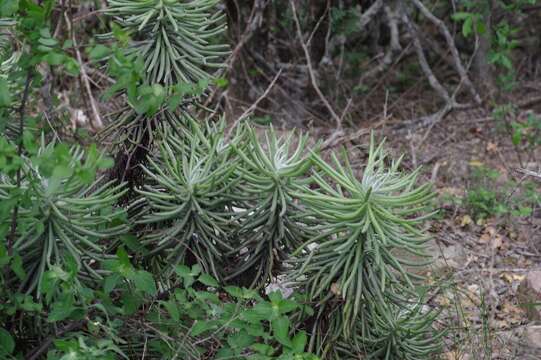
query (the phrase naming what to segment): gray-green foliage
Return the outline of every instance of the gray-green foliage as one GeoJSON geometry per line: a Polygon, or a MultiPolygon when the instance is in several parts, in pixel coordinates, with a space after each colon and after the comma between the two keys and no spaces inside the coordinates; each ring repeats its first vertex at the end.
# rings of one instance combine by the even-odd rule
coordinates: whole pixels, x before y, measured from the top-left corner
{"type": "MultiPolygon", "coordinates": [[[[81,279],[102,278],[102,273],[96,265],[107,257],[107,250],[112,244],[115,236],[126,232],[127,228],[122,221],[124,210],[113,206],[123,191],[121,185],[114,186],[100,178],[94,181],[94,172],[105,165],[103,155],[99,155],[95,150],[85,153],[82,149],[50,144],[39,148],[33,160],[25,159],[22,168],[22,180],[19,187],[13,179],[3,175],[0,185],[0,201],[13,202],[13,193],[20,193],[22,197],[17,206],[17,225],[11,239],[14,253],[20,256],[20,269],[17,273],[20,283],[20,289],[29,293],[38,290],[43,279],[43,274],[53,266],[62,266],[69,257],[76,263],[81,279]]],[[[12,218],[6,218],[7,223],[12,218]]],[[[11,233],[6,236],[11,238],[11,233]]]]}
{"type": "Polygon", "coordinates": [[[141,1],[125,0],[113,0],[109,1],[108,13],[112,15],[121,27],[128,30],[133,39],[128,49],[128,54],[134,54],[144,61],[148,82],[152,84],[174,84],[180,82],[195,83],[202,79],[206,79],[213,76],[206,70],[223,67],[222,59],[227,53],[228,45],[212,43],[214,38],[225,30],[225,14],[215,8],[220,0],[202,0],[188,1],[166,0],[145,0],[141,1]]]}
{"type": "Polygon", "coordinates": [[[349,165],[347,153],[342,160],[332,153],[330,163],[306,147],[306,137],[298,137],[296,147],[292,146],[293,135],[280,139],[271,128],[262,142],[253,128],[247,126],[228,141],[221,131],[203,130],[195,121],[181,139],[173,135],[161,147],[160,153],[149,160],[150,166],[144,170],[153,183],[138,191],[147,207],[139,223],[149,225],[142,242],[153,250],[150,254],[164,254],[169,260],[166,267],[185,261],[187,251],[193,252],[198,263],[224,281],[239,277],[254,285],[263,285],[279,274],[286,274],[317,308],[310,350],[324,357],[339,358],[353,354],[365,353],[390,359],[425,359],[440,348],[439,334],[432,326],[436,314],[422,307],[423,297],[417,294],[419,277],[404,269],[424,265],[430,260],[423,250],[427,237],[421,225],[430,214],[430,199],[434,196],[428,183],[417,187],[418,170],[404,175],[399,161],[389,162],[382,144],[376,146],[372,138],[367,164],[360,174],[349,165]],[[410,263],[396,253],[410,254],[428,260],[410,263]],[[335,342],[346,345],[334,347],[335,342]]]}
{"type": "MultiPolygon", "coordinates": [[[[404,269],[404,265],[419,266],[423,263],[412,264],[396,255],[396,249],[426,258],[423,249],[427,238],[419,226],[427,215],[415,216],[419,213],[426,213],[428,202],[433,196],[428,184],[416,187],[417,172],[405,175],[399,169],[399,161],[387,166],[382,144],[376,147],[372,140],[367,164],[360,179],[349,165],[347,154],[341,162],[333,153],[332,166],[317,155],[312,156],[316,167],[313,176],[317,189],[306,188],[296,193],[309,211],[314,213],[319,223],[314,229],[319,233],[305,243],[306,247],[297,250],[303,254],[297,260],[297,268],[291,275],[314,301],[318,302],[327,311],[343,313],[328,320],[322,313],[317,321],[330,321],[333,325],[329,328],[332,332],[326,335],[329,342],[336,338],[348,339],[368,339],[375,344],[384,343],[393,354],[395,347],[412,350],[402,354],[400,358],[412,358],[423,355],[411,344],[400,341],[409,341],[407,336],[388,337],[394,332],[389,331],[404,326],[413,336],[426,337],[430,332],[430,320],[419,327],[414,311],[404,310],[410,301],[416,302],[418,297],[415,293],[414,276],[404,269]]],[[[318,338],[317,353],[325,352],[329,343],[318,338]]],[[[431,343],[425,349],[433,349],[431,343]]]]}
{"type": "Polygon", "coordinates": [[[244,197],[239,205],[241,209],[236,216],[241,220],[242,225],[233,236],[238,243],[232,254],[237,255],[240,265],[227,277],[231,278],[247,273],[255,283],[265,283],[282,268],[282,264],[295,249],[302,244],[308,233],[305,214],[292,194],[302,181],[311,164],[306,154],[306,136],[295,138],[291,132],[287,138],[278,138],[272,128],[265,135],[265,141],[261,141],[253,128],[247,127],[248,139],[246,146],[236,146],[236,153],[241,159],[237,171],[242,181],[235,189],[244,197]],[[297,143],[293,148],[293,138],[297,143]]]}
{"type": "MultiPolygon", "coordinates": [[[[61,358],[65,353],[109,357],[122,353],[138,358],[147,351],[157,358],[198,358],[202,357],[267,359],[314,358],[306,349],[327,358],[425,359],[441,345],[432,324],[436,314],[426,310],[414,276],[404,269],[411,265],[397,255],[397,251],[422,256],[426,236],[421,227],[432,195],[429,185],[416,186],[418,172],[404,173],[399,162],[389,162],[381,146],[370,145],[368,162],[361,172],[350,165],[347,154],[342,160],[332,154],[330,163],[308,147],[307,137],[279,137],[272,129],[262,139],[248,123],[226,135],[224,123],[200,125],[184,105],[201,95],[227,48],[213,43],[225,28],[224,16],[218,9],[218,0],[111,0],[107,11],[117,21],[112,33],[127,40],[127,48],[113,44],[111,52],[99,50],[109,57],[111,73],[120,75],[110,93],[126,95],[127,103],[105,133],[115,139],[119,167],[112,177],[122,181],[129,169],[138,178],[131,182],[132,197],[118,205],[126,191],[121,181],[108,181],[95,174],[109,165],[94,147],[84,151],[61,144],[35,146],[28,131],[15,133],[23,146],[16,148],[10,139],[0,141],[0,160],[5,163],[0,184],[0,231],[9,241],[0,244],[0,262],[10,268],[0,278],[7,291],[0,286],[0,324],[15,328],[19,321],[10,315],[20,310],[19,299],[29,302],[16,338],[43,317],[33,312],[47,311],[46,337],[67,324],[80,326],[55,343],[59,351],[51,353],[51,358],[61,358]],[[295,288],[294,302],[274,292],[264,299],[256,290],[223,286],[230,282],[249,283],[259,290],[276,276],[287,277],[295,288]]],[[[51,43],[58,43],[46,26],[38,26],[31,39],[46,34],[51,43]]]]}
{"type": "Polygon", "coordinates": [[[11,55],[10,48],[10,35],[9,28],[13,26],[14,22],[9,19],[4,19],[0,18],[0,61],[4,61],[6,56],[11,55]]]}
{"type": "Polygon", "coordinates": [[[152,247],[150,255],[165,254],[170,266],[185,262],[187,256],[193,254],[205,271],[220,279],[223,277],[222,265],[226,253],[233,249],[228,242],[235,224],[232,218],[232,198],[231,189],[235,183],[236,162],[231,159],[228,149],[222,147],[221,136],[207,137],[201,133],[197,124],[192,122],[191,130],[198,129],[191,134],[185,131],[182,138],[171,134],[167,139],[159,144],[160,150],[157,156],[148,158],[149,165],[142,167],[149,181],[138,191],[145,203],[145,214],[136,222],[147,226],[142,244],[152,247]]]}

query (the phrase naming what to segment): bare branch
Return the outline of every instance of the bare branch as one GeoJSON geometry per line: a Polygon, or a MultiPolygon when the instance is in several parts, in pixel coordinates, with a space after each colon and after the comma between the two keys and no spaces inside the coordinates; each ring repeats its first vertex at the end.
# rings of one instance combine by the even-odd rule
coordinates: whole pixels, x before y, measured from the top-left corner
{"type": "Polygon", "coordinates": [[[290,4],[292,8],[293,16],[297,31],[297,35],[300,41],[302,48],[304,52],[310,77],[312,86],[331,115],[336,123],[336,128],[341,128],[342,123],[340,118],[335,111],[318,86],[310,55],[309,50],[306,44],[303,39],[302,32],[296,9],[294,2],[290,0],[290,4]]]}
{"type": "Polygon", "coordinates": [[[269,85],[261,96],[247,109],[246,109],[234,123],[230,129],[228,136],[229,135],[230,135],[234,128],[236,128],[240,122],[249,116],[256,110],[259,103],[265,98],[266,98],[270,91],[274,86],[281,75],[282,74],[282,70],[281,68],[269,85]]]}
{"type": "Polygon", "coordinates": [[[428,62],[418,35],[416,30],[406,12],[404,10],[402,13],[402,21],[406,26],[409,33],[412,38],[413,45],[417,54],[418,60],[420,65],[423,72],[427,78],[432,88],[437,92],[440,97],[444,99],[447,104],[451,104],[452,100],[449,94],[445,88],[441,84],[434,74],[428,62]]]}
{"type": "Polygon", "coordinates": [[[400,42],[400,36],[398,26],[399,17],[398,13],[398,9],[394,8],[393,10],[388,4],[384,8],[386,19],[388,20],[388,24],[390,31],[391,38],[390,41],[390,46],[391,50],[395,53],[401,53],[402,49],[400,42]]]}
{"type": "Polygon", "coordinates": [[[477,104],[481,104],[482,101],[477,91],[468,76],[467,72],[460,59],[460,55],[456,47],[454,39],[444,22],[432,14],[420,0],[410,0],[421,12],[424,16],[438,28],[445,38],[453,59],[454,66],[460,77],[462,82],[467,87],[477,104]]]}
{"type": "Polygon", "coordinates": [[[256,31],[261,25],[263,18],[263,13],[265,9],[269,2],[269,0],[255,0],[247,25],[244,31],[231,54],[227,60],[228,66],[231,66],[235,61],[240,51],[243,47],[252,37],[256,31]]]}
{"type": "Polygon", "coordinates": [[[359,22],[359,30],[363,30],[372,20],[375,15],[377,15],[382,8],[384,4],[384,0],[378,0],[372,4],[361,16],[359,22]]]}
{"type": "Polygon", "coordinates": [[[388,68],[395,62],[395,57],[403,51],[400,41],[400,37],[398,25],[399,17],[396,9],[391,9],[391,7],[385,4],[384,10],[390,32],[391,39],[390,40],[390,44],[385,53],[381,61],[375,66],[364,73],[360,78],[358,82],[358,86],[362,85],[365,80],[374,77],[388,68]]]}
{"type": "Polygon", "coordinates": [[[540,172],[536,172],[526,169],[517,169],[517,171],[526,175],[534,178],[539,181],[541,181],[541,170],[540,172]]]}
{"type": "Polygon", "coordinates": [[[92,93],[90,85],[89,78],[86,72],[86,68],[82,60],[81,54],[78,48],[76,37],[72,27],[72,22],[66,11],[64,15],[67,25],[68,31],[71,35],[74,49],[76,54],[76,58],[79,64],[80,70],[80,77],[89,98],[93,121],[92,120],[91,125],[94,130],[98,130],[103,128],[103,122],[100,115],[97,105],[92,93]]]}

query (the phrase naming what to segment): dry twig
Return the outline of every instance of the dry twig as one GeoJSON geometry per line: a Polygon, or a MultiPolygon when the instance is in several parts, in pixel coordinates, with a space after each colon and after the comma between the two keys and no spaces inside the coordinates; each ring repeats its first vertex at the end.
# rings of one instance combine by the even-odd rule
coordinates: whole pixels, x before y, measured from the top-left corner
{"type": "Polygon", "coordinates": [[[361,16],[359,20],[359,30],[362,31],[372,20],[379,12],[382,8],[384,4],[384,0],[376,0],[361,16]]]}
{"type": "Polygon", "coordinates": [[[524,169],[520,168],[522,169],[517,169],[517,171],[526,175],[532,177],[537,180],[541,182],[541,170],[540,172],[536,172],[526,169],[524,169]]]}
{"type": "Polygon", "coordinates": [[[337,114],[327,99],[322,92],[317,83],[317,79],[312,64],[310,53],[306,43],[305,43],[303,39],[302,32],[299,20],[297,14],[296,7],[294,1],[290,0],[290,4],[292,9],[294,22],[295,22],[298,37],[305,55],[305,57],[312,86],[327,109],[333,118],[336,124],[336,128],[339,129],[343,126],[342,125],[341,119],[337,114]]]}
{"type": "Polygon", "coordinates": [[[80,77],[86,91],[88,98],[90,102],[90,106],[92,111],[92,115],[91,127],[95,130],[99,130],[103,128],[103,122],[100,115],[95,99],[94,99],[90,85],[89,79],[84,62],[83,62],[81,54],[79,50],[76,38],[75,33],[72,28],[72,22],[70,18],[66,12],[64,12],[64,16],[66,21],[68,31],[71,35],[72,40],[73,44],[73,48],[76,54],[76,58],[79,64],[80,70],[80,77]]]}
{"type": "Polygon", "coordinates": [[[230,128],[229,135],[230,135],[233,130],[234,129],[245,119],[249,116],[256,110],[259,103],[265,98],[266,98],[270,91],[274,86],[281,75],[283,70],[279,70],[279,71],[273,79],[262,95],[247,109],[243,112],[230,128]]]}
{"type": "Polygon", "coordinates": [[[451,53],[455,68],[459,75],[462,83],[467,87],[477,104],[481,104],[482,102],[481,98],[467,74],[467,72],[460,59],[460,55],[456,46],[452,35],[443,21],[432,14],[420,0],[410,0],[428,20],[434,24],[440,31],[443,35],[447,43],[447,45],[451,53]]]}

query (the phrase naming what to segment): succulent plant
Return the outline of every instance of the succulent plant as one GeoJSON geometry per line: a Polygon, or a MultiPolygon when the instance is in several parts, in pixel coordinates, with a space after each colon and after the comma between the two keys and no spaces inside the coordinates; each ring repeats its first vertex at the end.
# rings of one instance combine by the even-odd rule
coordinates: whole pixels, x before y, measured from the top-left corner
{"type": "Polygon", "coordinates": [[[310,162],[306,154],[306,136],[294,137],[292,132],[286,138],[279,138],[273,129],[265,133],[265,140],[261,143],[253,127],[247,127],[248,141],[245,147],[234,147],[242,162],[238,169],[242,182],[236,189],[244,199],[236,215],[241,221],[241,227],[233,237],[239,242],[231,254],[237,254],[237,268],[227,278],[233,278],[243,274],[248,275],[255,284],[264,284],[283,268],[282,264],[288,257],[308,236],[305,214],[292,194],[303,181],[303,177],[310,167],[310,162]],[[297,142],[293,148],[293,138],[297,142]]]}
{"type": "Polygon", "coordinates": [[[108,2],[108,13],[113,16],[121,27],[128,30],[133,40],[128,49],[128,54],[133,54],[143,59],[148,78],[148,82],[152,84],[174,84],[179,82],[194,83],[202,79],[207,79],[213,76],[206,69],[214,69],[224,67],[222,59],[228,52],[228,46],[224,44],[212,44],[213,38],[225,31],[225,15],[217,9],[218,0],[201,0],[189,1],[167,0],[113,0],[108,2]]]}
{"type": "MultiPolygon", "coordinates": [[[[175,265],[185,261],[190,255],[202,266],[204,270],[219,279],[223,277],[222,265],[225,258],[225,253],[232,250],[229,240],[235,224],[231,218],[231,207],[230,188],[235,185],[234,176],[237,163],[221,156],[227,156],[220,137],[206,139],[199,128],[190,135],[186,133],[181,136],[170,134],[166,141],[161,142],[159,154],[148,159],[148,166],[143,166],[144,172],[150,181],[137,191],[142,197],[140,201],[144,204],[143,216],[136,223],[147,226],[142,244],[152,249],[149,255],[163,254],[169,265],[175,265]]],[[[191,128],[200,126],[194,121],[191,128]]]]}
{"type": "MultiPolygon", "coordinates": [[[[424,252],[424,245],[428,238],[421,226],[424,220],[431,214],[415,216],[420,213],[427,214],[430,200],[433,196],[429,184],[416,186],[417,171],[405,175],[399,168],[400,160],[387,165],[382,143],[376,147],[372,138],[367,163],[359,180],[351,167],[346,153],[341,161],[333,153],[331,166],[315,153],[312,158],[316,168],[312,177],[315,188],[306,187],[293,194],[301,199],[305,207],[315,214],[320,224],[313,228],[319,233],[305,242],[304,246],[297,250],[296,269],[291,276],[306,292],[311,299],[330,312],[342,312],[340,316],[336,315],[332,328],[334,333],[328,339],[349,338],[356,333],[359,326],[363,326],[360,337],[364,338],[388,327],[399,326],[392,318],[394,309],[406,306],[412,298],[417,298],[415,291],[415,281],[419,277],[405,270],[405,266],[423,266],[430,262],[430,258],[424,252]],[[426,262],[411,263],[397,255],[397,250],[426,258],[426,262]]],[[[416,329],[415,321],[411,321],[411,330],[416,329]]],[[[323,316],[320,321],[327,321],[323,316]]]]}
{"type": "Polygon", "coordinates": [[[28,293],[38,290],[38,295],[44,272],[56,265],[62,265],[69,256],[74,260],[79,270],[78,274],[81,279],[102,278],[103,272],[99,269],[100,262],[107,258],[107,252],[116,236],[126,232],[128,227],[124,224],[125,210],[113,206],[123,192],[123,184],[114,186],[109,182],[104,182],[102,176],[93,182],[93,172],[103,164],[103,155],[99,155],[96,150],[86,153],[77,146],[69,149],[65,146],[49,144],[40,148],[37,157],[45,160],[38,166],[29,159],[25,159],[21,184],[19,189],[14,181],[5,176],[1,178],[0,189],[0,201],[11,201],[11,194],[17,193],[22,194],[22,200],[18,202],[18,218],[13,244],[13,251],[20,256],[24,276],[20,273],[20,287],[28,293]],[[64,164],[50,164],[47,156],[54,153],[52,159],[63,157],[64,164]]]}

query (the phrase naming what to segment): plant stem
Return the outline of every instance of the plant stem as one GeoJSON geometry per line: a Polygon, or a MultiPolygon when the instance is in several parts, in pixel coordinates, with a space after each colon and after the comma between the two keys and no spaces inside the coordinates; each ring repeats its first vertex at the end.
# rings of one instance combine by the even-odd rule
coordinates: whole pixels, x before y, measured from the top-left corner
{"type": "MultiPolygon", "coordinates": [[[[28,70],[24,88],[22,101],[20,106],[18,110],[19,118],[18,140],[18,144],[17,153],[20,158],[22,156],[23,148],[23,142],[24,120],[26,106],[29,94],[30,86],[32,79],[33,75],[31,70],[28,70]]],[[[7,247],[8,255],[11,256],[17,226],[18,208],[18,199],[14,209],[12,215],[10,232],[7,243],[7,247]]],[[[20,189],[21,181],[21,167],[18,167],[16,175],[16,183],[17,189],[20,189]]]]}

